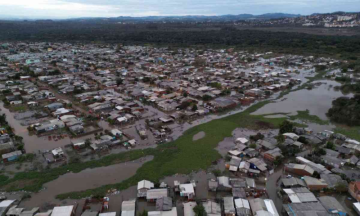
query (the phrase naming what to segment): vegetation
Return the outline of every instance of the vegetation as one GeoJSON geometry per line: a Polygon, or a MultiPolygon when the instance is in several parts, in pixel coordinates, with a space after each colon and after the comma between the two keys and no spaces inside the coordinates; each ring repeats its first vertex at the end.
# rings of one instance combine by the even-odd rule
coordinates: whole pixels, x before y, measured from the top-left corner
{"type": "Polygon", "coordinates": [[[203,205],[201,204],[199,204],[193,208],[193,210],[195,214],[195,216],[207,216],[207,214],[203,205]]]}
{"type": "Polygon", "coordinates": [[[343,124],[345,124],[349,126],[360,126],[360,95],[355,95],[353,98],[343,97],[338,98],[332,102],[332,106],[333,107],[328,110],[327,115],[330,119],[332,121],[336,123],[343,124]]]}
{"type": "Polygon", "coordinates": [[[281,135],[285,133],[293,132],[293,127],[294,127],[293,123],[292,123],[288,121],[285,121],[281,123],[279,130],[279,135],[281,135]]]}
{"type": "Polygon", "coordinates": [[[298,119],[302,120],[306,120],[320,125],[327,125],[330,123],[327,121],[322,119],[315,115],[311,115],[309,114],[309,110],[304,110],[306,111],[297,111],[298,114],[294,116],[290,116],[290,119],[293,120],[298,119]]]}

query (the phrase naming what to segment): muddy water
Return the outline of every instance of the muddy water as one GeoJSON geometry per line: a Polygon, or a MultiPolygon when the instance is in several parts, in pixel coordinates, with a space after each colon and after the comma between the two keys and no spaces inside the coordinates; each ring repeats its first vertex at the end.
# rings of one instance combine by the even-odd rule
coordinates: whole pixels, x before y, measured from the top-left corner
{"type": "Polygon", "coordinates": [[[56,202],[55,196],[59,194],[90,189],[99,187],[103,185],[118,183],[133,176],[140,167],[145,163],[153,159],[152,155],[134,161],[118,164],[110,166],[84,170],[78,173],[68,173],[59,177],[59,178],[44,185],[46,189],[32,195],[31,199],[26,201],[22,202],[22,205],[29,208],[36,206],[41,206],[45,203],[56,202]]]}
{"type": "MultiPolygon", "coordinates": [[[[325,120],[327,119],[326,114],[328,110],[332,105],[332,101],[339,97],[344,96],[343,92],[335,91],[333,87],[341,85],[335,81],[327,80],[323,80],[316,83],[323,83],[318,86],[314,86],[313,90],[304,89],[297,91],[292,92],[280,99],[275,101],[275,103],[271,103],[266,105],[252,114],[256,115],[276,113],[289,113],[292,115],[296,115],[298,111],[302,111],[308,109],[311,115],[315,115],[325,120]]],[[[351,97],[352,93],[345,96],[351,97]]]]}
{"type": "Polygon", "coordinates": [[[21,136],[23,137],[23,141],[25,145],[25,149],[28,153],[40,151],[38,150],[49,150],[54,148],[63,146],[71,143],[70,139],[67,136],[63,139],[56,141],[52,140],[48,140],[48,137],[39,137],[35,135],[31,136],[29,134],[26,126],[22,126],[19,121],[14,118],[14,114],[9,111],[8,109],[4,108],[4,106],[3,102],[0,102],[0,109],[1,109],[0,113],[6,115],[6,119],[11,127],[13,128],[16,135],[21,136]]]}
{"type": "Polygon", "coordinates": [[[194,141],[204,138],[206,134],[204,134],[206,133],[202,131],[198,133],[193,136],[193,141],[194,141]]]}

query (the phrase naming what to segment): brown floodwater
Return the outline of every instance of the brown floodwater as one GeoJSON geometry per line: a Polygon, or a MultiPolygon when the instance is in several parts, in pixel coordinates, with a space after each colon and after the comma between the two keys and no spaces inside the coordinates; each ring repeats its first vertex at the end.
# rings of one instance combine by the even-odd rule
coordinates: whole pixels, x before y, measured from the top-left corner
{"type": "Polygon", "coordinates": [[[275,103],[270,103],[262,107],[252,114],[257,115],[277,113],[288,113],[292,115],[296,115],[298,110],[299,111],[309,110],[310,114],[318,116],[322,119],[327,120],[326,113],[332,106],[332,101],[342,96],[346,96],[351,97],[353,94],[344,95],[341,91],[336,91],[333,87],[341,85],[338,82],[330,80],[322,80],[313,84],[322,83],[319,85],[315,85],[311,90],[305,89],[300,90],[292,92],[280,99],[275,101],[275,103]]]}
{"type": "Polygon", "coordinates": [[[12,113],[7,109],[4,106],[3,102],[0,102],[0,109],[1,109],[0,113],[6,115],[6,119],[11,127],[14,129],[14,133],[19,136],[23,137],[24,146],[27,153],[38,152],[38,151],[49,150],[66,145],[71,143],[70,138],[68,137],[55,141],[53,140],[55,139],[48,140],[47,136],[43,137],[39,137],[35,135],[30,136],[28,132],[27,127],[20,124],[20,121],[16,120],[14,117],[14,113],[12,113]]]}
{"type": "Polygon", "coordinates": [[[47,183],[44,186],[45,189],[37,193],[32,194],[31,198],[21,203],[21,206],[29,208],[37,206],[42,207],[45,203],[58,202],[55,198],[56,195],[70,192],[79,191],[96,188],[104,185],[118,183],[133,176],[140,167],[145,163],[152,160],[154,156],[148,156],[134,161],[132,161],[118,164],[105,167],[101,167],[92,169],[87,169],[82,171],[78,173],[68,173],[59,177],[55,180],[47,183]]]}

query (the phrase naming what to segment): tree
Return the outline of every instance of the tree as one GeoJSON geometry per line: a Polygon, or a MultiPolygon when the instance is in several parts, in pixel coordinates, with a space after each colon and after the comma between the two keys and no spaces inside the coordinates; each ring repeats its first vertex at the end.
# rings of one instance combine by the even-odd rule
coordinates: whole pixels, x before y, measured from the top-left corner
{"type": "Polygon", "coordinates": [[[274,161],[273,164],[276,165],[280,165],[282,162],[283,158],[281,156],[277,156],[274,161]]]}
{"type": "Polygon", "coordinates": [[[140,216],[148,216],[148,212],[145,210],[138,215],[140,216]]]}
{"type": "Polygon", "coordinates": [[[343,193],[341,192],[346,192],[348,189],[348,185],[344,182],[338,182],[335,187],[336,192],[343,193]]]}
{"type": "Polygon", "coordinates": [[[320,178],[320,174],[316,171],[315,170],[312,176],[312,177],[316,178],[320,178]]]}
{"type": "Polygon", "coordinates": [[[334,149],[334,144],[332,142],[328,141],[326,145],[326,148],[329,149],[334,149]]]}
{"type": "Polygon", "coordinates": [[[188,97],[188,93],[186,92],[184,92],[183,95],[183,97],[188,97]]]}
{"type": "Polygon", "coordinates": [[[205,95],[201,98],[205,101],[208,101],[212,99],[212,97],[206,94],[207,95],[205,95]]]}
{"type": "Polygon", "coordinates": [[[286,137],[281,134],[279,134],[276,138],[278,143],[280,144],[284,143],[285,139],[285,138],[286,137]]]}
{"type": "Polygon", "coordinates": [[[195,214],[195,216],[206,216],[207,214],[204,207],[202,207],[204,206],[200,204],[196,206],[193,208],[193,210],[195,214]]]}
{"type": "Polygon", "coordinates": [[[221,170],[217,169],[216,169],[211,172],[217,177],[219,177],[221,174],[221,170]]]}
{"type": "Polygon", "coordinates": [[[198,111],[198,108],[196,104],[194,104],[192,108],[192,110],[194,113],[197,109],[198,111]]]}
{"type": "Polygon", "coordinates": [[[255,149],[256,147],[256,143],[253,143],[249,145],[249,147],[255,149]]]}
{"type": "Polygon", "coordinates": [[[293,132],[293,127],[294,127],[293,123],[290,122],[286,120],[280,125],[279,134],[290,133],[288,132],[293,132]]]}

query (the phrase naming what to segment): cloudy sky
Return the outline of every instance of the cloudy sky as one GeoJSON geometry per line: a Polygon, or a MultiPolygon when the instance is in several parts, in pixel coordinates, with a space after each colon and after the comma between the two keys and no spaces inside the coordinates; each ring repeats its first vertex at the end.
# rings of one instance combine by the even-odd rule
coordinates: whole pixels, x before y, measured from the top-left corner
{"type": "Polygon", "coordinates": [[[0,17],[41,18],[62,18],[85,17],[104,17],[127,16],[156,16],[179,15],[213,15],[236,14],[248,13],[253,14],[273,13],[277,12],[299,14],[305,15],[318,12],[323,13],[338,11],[344,11],[351,12],[360,11],[360,0],[0,0],[0,17]]]}

